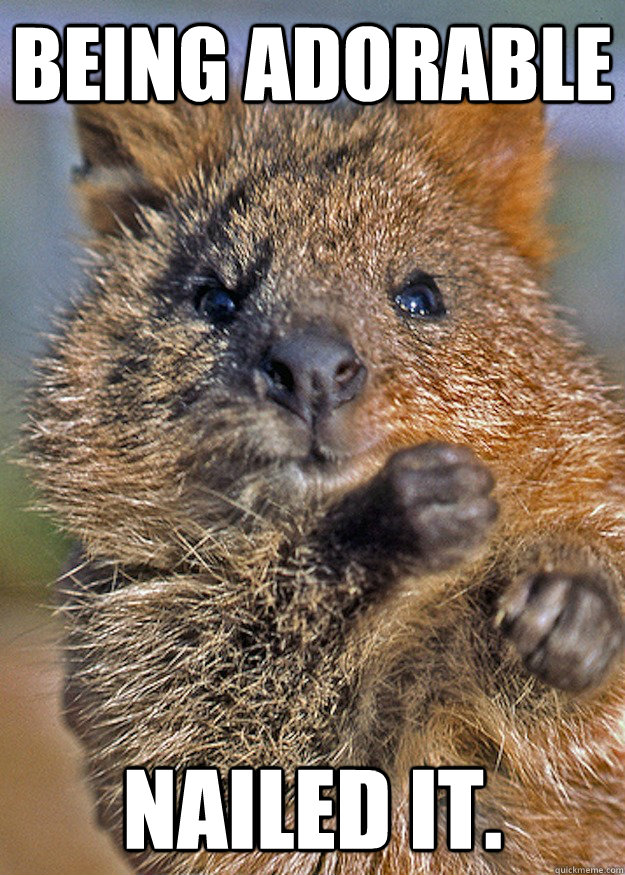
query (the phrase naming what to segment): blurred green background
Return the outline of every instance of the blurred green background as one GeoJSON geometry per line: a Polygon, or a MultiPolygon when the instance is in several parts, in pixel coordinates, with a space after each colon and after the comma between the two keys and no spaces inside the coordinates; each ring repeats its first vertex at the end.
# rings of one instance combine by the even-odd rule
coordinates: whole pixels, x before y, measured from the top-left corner
{"type": "Polygon", "coordinates": [[[23,417],[23,397],[32,373],[32,361],[55,312],[79,283],[77,234],[81,233],[69,190],[70,169],[77,159],[68,107],[63,104],[15,106],[11,101],[11,28],[17,23],[47,23],[60,30],[67,23],[174,23],[181,27],[194,22],[214,22],[228,34],[232,69],[241,63],[250,23],[268,22],[290,25],[300,22],[328,23],[342,30],[359,22],[377,21],[389,28],[398,23],[430,24],[442,30],[451,23],[517,23],[537,28],[544,23],[563,23],[569,30],[569,50],[576,23],[610,23],[614,28],[614,70],[606,77],[615,84],[616,101],[608,106],[549,106],[552,135],[559,149],[552,214],[562,232],[563,248],[549,284],[558,300],[568,310],[590,348],[602,357],[606,371],[615,383],[625,383],[625,1],[537,0],[474,0],[470,2],[407,0],[391,3],[317,0],[313,7],[302,2],[119,2],[15,2],[0,1],[0,704],[0,875],[87,875],[122,875],[128,868],[92,823],[90,800],[80,779],[80,752],[62,727],[58,706],[60,671],[54,641],[57,631],[44,604],[51,602],[48,590],[67,552],[67,543],[51,520],[27,511],[34,498],[23,471],[14,465],[16,436],[23,417]]]}

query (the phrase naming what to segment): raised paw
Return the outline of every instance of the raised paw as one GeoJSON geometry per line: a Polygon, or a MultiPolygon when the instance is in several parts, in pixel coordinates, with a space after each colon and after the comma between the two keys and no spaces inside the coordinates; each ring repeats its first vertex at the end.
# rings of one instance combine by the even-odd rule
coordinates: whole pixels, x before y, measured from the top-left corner
{"type": "Polygon", "coordinates": [[[401,552],[415,556],[423,564],[432,569],[446,568],[460,561],[484,541],[490,527],[497,515],[497,506],[490,494],[494,484],[491,473],[469,448],[441,443],[429,443],[397,452],[388,462],[373,485],[378,515],[378,524],[389,542],[401,552]]]}
{"type": "Polygon", "coordinates": [[[526,668],[543,682],[557,688],[572,692],[580,692],[600,684],[616,655],[623,650],[624,628],[618,605],[603,580],[590,574],[569,574],[554,572],[544,572],[518,580],[510,586],[501,599],[497,621],[517,650],[526,668]]]}

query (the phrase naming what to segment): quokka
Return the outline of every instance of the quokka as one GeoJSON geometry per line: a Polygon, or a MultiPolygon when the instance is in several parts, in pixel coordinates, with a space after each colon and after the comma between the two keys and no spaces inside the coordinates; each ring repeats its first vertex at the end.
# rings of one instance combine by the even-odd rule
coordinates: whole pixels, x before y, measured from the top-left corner
{"type": "Polygon", "coordinates": [[[71,571],[58,583],[66,629],[65,709],[84,747],[100,819],[122,844],[122,770],[127,766],[248,766],[349,765],[385,769],[393,788],[393,839],[379,853],[144,853],[131,858],[142,872],[340,875],[433,873],[535,875],[565,864],[610,866],[625,861],[625,677],[622,671],[625,521],[625,419],[590,361],[557,317],[544,291],[544,272],[554,244],[544,216],[550,157],[540,105],[258,107],[232,100],[227,105],[82,105],[76,115],[84,162],[76,183],[93,236],[84,292],[61,320],[33,393],[26,439],[28,458],[46,501],[79,542],[71,571]],[[410,852],[406,823],[409,767],[423,765],[485,766],[489,784],[478,795],[476,831],[496,826],[506,833],[503,853],[452,853],[444,844],[445,810],[441,809],[439,849],[431,855],[410,852]]]}

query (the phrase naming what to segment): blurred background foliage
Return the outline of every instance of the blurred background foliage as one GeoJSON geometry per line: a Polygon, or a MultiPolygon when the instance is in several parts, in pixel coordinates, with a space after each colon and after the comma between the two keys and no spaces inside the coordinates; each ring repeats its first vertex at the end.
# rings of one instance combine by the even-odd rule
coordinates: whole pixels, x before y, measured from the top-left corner
{"type": "Polygon", "coordinates": [[[22,413],[22,399],[32,373],[32,359],[41,348],[40,334],[50,328],[51,318],[79,282],[77,235],[81,232],[69,190],[70,168],[77,161],[68,107],[63,104],[15,106],[11,101],[10,33],[17,22],[42,22],[61,28],[69,22],[172,22],[182,26],[197,20],[219,24],[228,34],[232,69],[240,65],[250,24],[265,21],[290,24],[308,21],[334,24],[339,30],[361,21],[376,21],[390,28],[395,23],[427,23],[443,29],[450,23],[519,23],[537,28],[543,23],[563,23],[569,27],[569,56],[573,47],[573,26],[580,22],[610,23],[614,28],[614,70],[606,77],[616,85],[617,99],[613,105],[548,107],[553,137],[560,149],[555,169],[556,191],[552,208],[553,219],[561,228],[563,254],[556,266],[550,284],[559,302],[574,312],[573,318],[590,347],[604,357],[606,369],[615,381],[625,381],[625,232],[624,175],[625,157],[624,64],[625,4],[622,0],[591,2],[557,0],[547,3],[526,0],[482,2],[345,2],[341,4],[319,0],[311,14],[308,4],[283,2],[264,3],[241,0],[237,2],[186,2],[36,3],[0,5],[0,278],[0,445],[7,450],[0,458],[0,593],[42,597],[42,588],[55,577],[68,545],[51,520],[26,510],[34,500],[24,472],[10,462],[22,413]]]}

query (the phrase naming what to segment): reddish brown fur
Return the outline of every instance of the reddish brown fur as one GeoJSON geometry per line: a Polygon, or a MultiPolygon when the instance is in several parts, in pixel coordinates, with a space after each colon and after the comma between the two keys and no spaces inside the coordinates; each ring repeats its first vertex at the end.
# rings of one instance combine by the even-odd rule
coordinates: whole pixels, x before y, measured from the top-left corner
{"type": "MultiPolygon", "coordinates": [[[[147,854],[144,871],[354,875],[358,873],[504,873],[528,875],[566,865],[615,865],[625,861],[625,689],[620,668],[593,694],[577,698],[549,689],[526,673],[484,609],[485,592],[499,594],[520,575],[536,569],[593,570],[608,580],[624,605],[625,465],[623,418],[606,394],[601,378],[553,313],[537,278],[552,245],[544,220],[548,157],[542,120],[534,106],[384,107],[335,118],[304,108],[251,108],[235,103],[225,107],[81,107],[78,124],[84,151],[94,168],[82,184],[87,215],[98,233],[89,286],[53,344],[32,409],[29,454],[50,505],[82,542],[89,565],[65,581],[69,651],[67,704],[72,723],[85,744],[102,820],[120,836],[121,768],[130,764],[295,765],[303,763],[381,765],[393,776],[394,834],[390,847],[375,856],[147,854]],[[286,452],[292,435],[272,411],[233,403],[214,374],[224,344],[178,310],[158,315],[153,296],[166,283],[180,236],[202,251],[204,235],[228,278],[251,259],[264,238],[271,240],[271,266],[232,343],[285,330],[307,318],[331,318],[367,360],[371,376],[366,393],[335,440],[361,454],[338,481],[289,479],[273,452],[286,452]],[[338,630],[307,535],[338,498],[378,472],[393,450],[433,440],[470,445],[495,473],[501,515],[487,545],[450,572],[407,574],[338,630]],[[410,765],[486,765],[489,786],[480,793],[478,828],[501,827],[507,836],[504,854],[452,854],[416,855],[407,850],[405,783],[410,765]],[[417,265],[439,275],[452,304],[452,323],[415,329],[399,324],[386,292],[417,265]],[[273,615],[284,648],[244,670],[237,633],[273,615]],[[210,224],[211,208],[242,182],[249,191],[216,233],[210,224]],[[125,586],[92,588],[114,577],[125,586]]],[[[332,585],[332,598],[349,600],[362,583],[356,565],[332,585]]]]}

